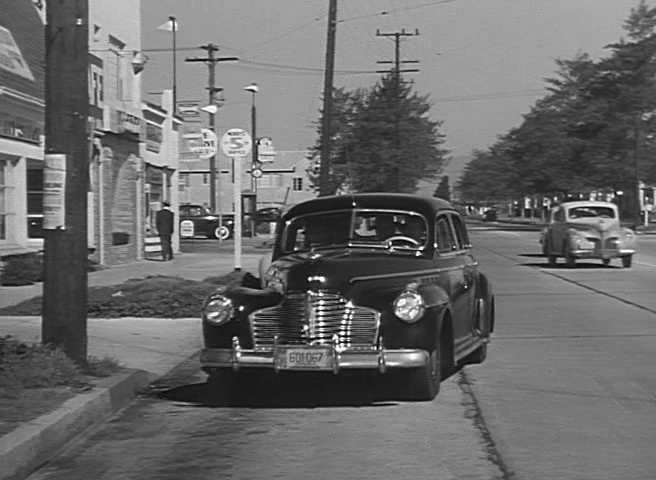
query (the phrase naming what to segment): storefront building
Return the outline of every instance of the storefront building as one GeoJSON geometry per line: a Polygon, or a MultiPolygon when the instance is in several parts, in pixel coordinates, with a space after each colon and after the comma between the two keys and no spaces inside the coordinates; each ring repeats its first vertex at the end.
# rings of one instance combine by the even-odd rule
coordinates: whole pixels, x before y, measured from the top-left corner
{"type": "Polygon", "coordinates": [[[0,0],[0,257],[37,250],[28,240],[29,214],[38,214],[41,210],[41,196],[42,188],[40,184],[35,192],[28,192],[28,180],[39,181],[31,172],[40,170],[43,156],[44,126],[45,117],[44,92],[45,79],[44,62],[43,24],[40,16],[30,0],[0,0]]]}

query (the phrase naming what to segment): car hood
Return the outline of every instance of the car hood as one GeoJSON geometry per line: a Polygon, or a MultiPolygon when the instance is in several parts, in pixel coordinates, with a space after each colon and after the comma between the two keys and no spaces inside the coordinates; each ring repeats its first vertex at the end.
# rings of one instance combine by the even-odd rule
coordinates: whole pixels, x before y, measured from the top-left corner
{"type": "Polygon", "coordinates": [[[348,294],[351,298],[364,290],[368,290],[375,284],[378,291],[399,290],[411,280],[414,272],[429,269],[433,266],[432,260],[425,257],[418,257],[410,253],[402,253],[367,249],[357,250],[341,248],[337,250],[324,250],[316,252],[304,252],[281,257],[272,263],[280,272],[284,278],[287,291],[304,291],[308,289],[327,290],[348,294]]]}
{"type": "Polygon", "coordinates": [[[616,219],[596,218],[592,218],[588,219],[579,219],[569,222],[568,226],[574,229],[584,231],[594,231],[602,233],[620,229],[620,226],[616,219]]]}

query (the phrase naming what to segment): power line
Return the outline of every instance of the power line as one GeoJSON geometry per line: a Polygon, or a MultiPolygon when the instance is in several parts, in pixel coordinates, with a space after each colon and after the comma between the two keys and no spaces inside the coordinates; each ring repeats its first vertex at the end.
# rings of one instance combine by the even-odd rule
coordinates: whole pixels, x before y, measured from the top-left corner
{"type": "Polygon", "coordinates": [[[452,3],[458,0],[439,0],[423,4],[395,9],[387,11],[382,11],[377,13],[365,15],[338,20],[338,23],[343,23],[348,22],[380,16],[383,16],[401,12],[443,4],[452,3]]]}

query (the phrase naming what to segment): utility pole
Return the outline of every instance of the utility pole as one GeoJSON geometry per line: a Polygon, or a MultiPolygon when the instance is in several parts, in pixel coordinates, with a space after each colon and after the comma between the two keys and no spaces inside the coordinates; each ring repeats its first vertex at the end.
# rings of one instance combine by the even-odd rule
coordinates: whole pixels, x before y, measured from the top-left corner
{"type": "Polygon", "coordinates": [[[337,16],[337,0],[330,0],[327,29],[327,41],[325,61],[325,70],[323,96],[322,127],[321,138],[320,181],[319,196],[324,196],[331,195],[333,192],[330,186],[331,136],[331,124],[332,110],[334,66],[337,16]]]}
{"type": "MultiPolygon", "coordinates": [[[[400,138],[400,126],[399,128],[400,108],[401,73],[408,73],[419,72],[419,69],[401,69],[401,64],[415,64],[420,62],[417,60],[400,60],[400,44],[402,37],[407,37],[420,35],[417,28],[414,33],[408,33],[403,28],[400,32],[386,33],[382,33],[377,29],[376,36],[383,37],[390,37],[394,38],[395,46],[395,56],[393,61],[377,61],[378,64],[393,64],[394,66],[391,72],[393,74],[397,113],[394,117],[395,121],[395,143],[398,156],[398,153],[401,145],[400,138]]],[[[401,188],[399,165],[401,159],[397,158],[389,183],[389,190],[395,192],[400,192],[401,188]]],[[[378,70],[377,73],[389,73],[391,70],[378,70]]]]}
{"type": "MultiPolygon", "coordinates": [[[[214,44],[210,43],[199,48],[207,51],[207,58],[191,57],[184,60],[188,62],[202,62],[208,65],[209,71],[209,79],[207,89],[209,93],[209,103],[210,109],[208,110],[209,118],[209,129],[216,133],[215,121],[216,109],[216,94],[224,89],[215,86],[215,74],[216,64],[220,62],[231,61],[239,61],[238,57],[222,57],[218,58],[214,55],[219,51],[219,47],[214,44]]],[[[217,198],[217,181],[216,154],[209,158],[210,182],[210,208],[213,213],[216,212],[217,198]]]]}
{"type": "Polygon", "coordinates": [[[83,366],[87,361],[87,290],[88,286],[87,195],[89,176],[88,67],[88,25],[89,11],[88,0],[72,0],[64,2],[48,2],[46,9],[46,103],[44,193],[44,277],[42,311],[42,342],[63,347],[64,352],[73,360],[83,366]]]}

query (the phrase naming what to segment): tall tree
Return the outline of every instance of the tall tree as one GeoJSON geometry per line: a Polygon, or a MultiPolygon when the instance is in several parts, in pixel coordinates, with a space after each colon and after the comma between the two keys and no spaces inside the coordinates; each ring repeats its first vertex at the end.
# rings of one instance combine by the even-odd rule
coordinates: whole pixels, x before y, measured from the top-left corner
{"type": "MultiPolygon", "coordinates": [[[[396,80],[392,73],[384,77],[371,89],[350,91],[336,88],[333,105],[331,173],[333,191],[384,191],[415,192],[419,179],[434,178],[441,170],[448,152],[443,148],[445,137],[440,130],[442,124],[429,118],[431,105],[427,96],[422,96],[413,91],[411,83],[396,80]]],[[[309,173],[314,186],[318,188],[317,164],[321,148],[320,139],[310,152],[309,158],[311,165],[309,173]]]]}
{"type": "Polygon", "coordinates": [[[446,175],[441,177],[440,181],[433,195],[435,197],[444,199],[450,201],[451,197],[450,192],[449,177],[450,176],[446,175]]]}

